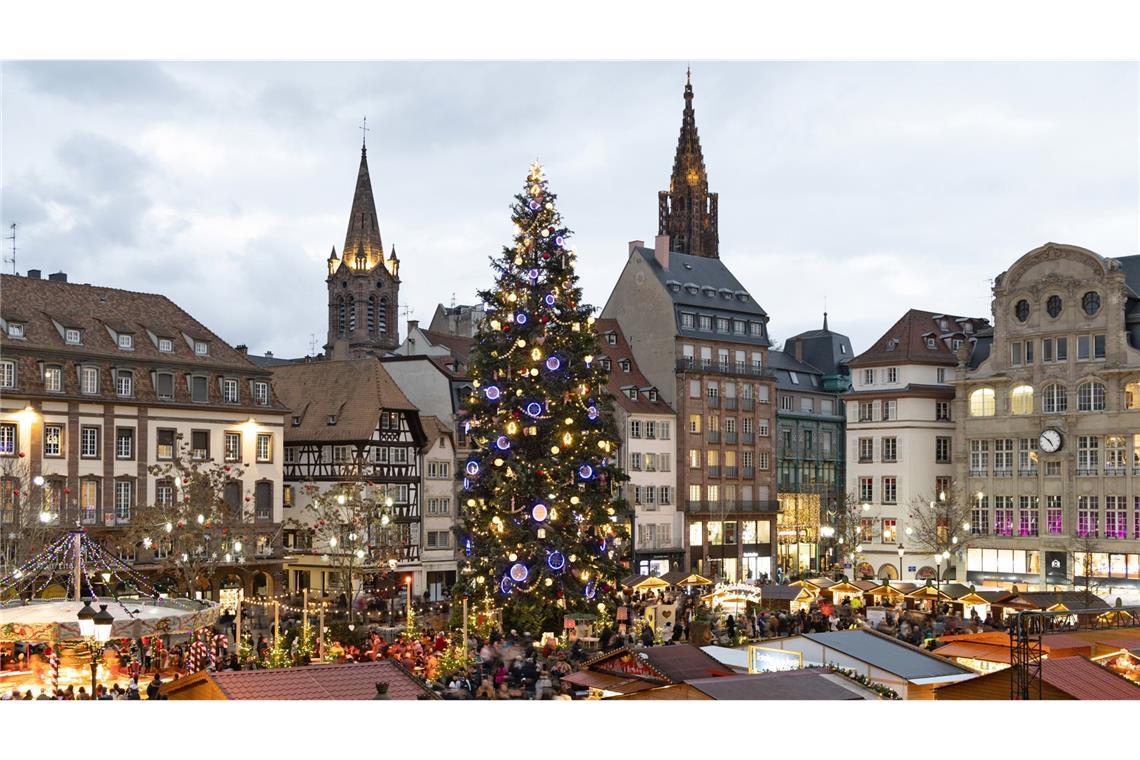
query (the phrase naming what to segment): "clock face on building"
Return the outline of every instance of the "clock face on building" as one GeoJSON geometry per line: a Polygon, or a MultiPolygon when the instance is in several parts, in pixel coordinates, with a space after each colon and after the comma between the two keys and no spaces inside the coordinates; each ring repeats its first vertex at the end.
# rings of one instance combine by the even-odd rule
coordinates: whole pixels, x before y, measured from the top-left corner
{"type": "Polygon", "coordinates": [[[1039,441],[1039,448],[1046,453],[1055,453],[1061,449],[1063,444],[1063,437],[1060,431],[1053,428],[1047,428],[1040,434],[1039,441]]]}

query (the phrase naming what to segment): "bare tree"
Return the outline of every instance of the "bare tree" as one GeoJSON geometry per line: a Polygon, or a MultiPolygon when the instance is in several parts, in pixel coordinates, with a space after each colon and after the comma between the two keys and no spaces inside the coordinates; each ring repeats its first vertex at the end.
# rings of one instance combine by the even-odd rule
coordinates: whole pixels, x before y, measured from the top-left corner
{"type": "Polygon", "coordinates": [[[61,481],[32,475],[29,459],[21,455],[0,459],[0,566],[6,564],[19,567],[67,529],[65,512],[68,490],[61,481]]]}
{"type": "Polygon", "coordinates": [[[222,566],[244,564],[246,555],[255,552],[258,535],[249,495],[242,490],[243,464],[223,464],[195,458],[188,445],[176,445],[172,460],[151,466],[147,470],[156,478],[155,501],[139,509],[130,519],[126,539],[140,549],[138,564],[157,566],[157,573],[174,576],[181,592],[189,597],[222,566]]]}
{"type": "Polygon", "coordinates": [[[391,498],[384,489],[357,482],[347,482],[323,491],[314,483],[306,483],[301,490],[309,499],[302,520],[292,519],[288,523],[300,531],[314,553],[320,553],[323,559],[335,569],[347,602],[349,623],[354,619],[353,606],[367,575],[394,571],[399,560],[399,529],[393,518],[391,498]]]}
{"type": "Polygon", "coordinates": [[[910,502],[908,513],[908,524],[904,540],[906,549],[912,553],[932,556],[940,571],[939,578],[941,582],[941,562],[948,562],[962,553],[980,537],[974,533],[970,522],[973,505],[972,496],[953,486],[947,490],[931,495],[917,494],[910,502]]]}
{"type": "Polygon", "coordinates": [[[1101,584],[1093,580],[1093,554],[1104,550],[1101,543],[1097,537],[1086,532],[1085,534],[1078,533],[1070,538],[1068,548],[1074,559],[1073,575],[1075,581],[1078,574],[1084,578],[1083,587],[1086,599],[1094,595],[1093,589],[1099,589],[1101,584]]]}
{"type": "Polygon", "coordinates": [[[834,521],[830,527],[834,532],[830,538],[836,547],[840,563],[848,560],[851,564],[851,578],[855,577],[859,562],[863,559],[864,543],[871,539],[864,527],[864,520],[875,520],[877,513],[870,504],[859,500],[854,493],[847,493],[844,498],[843,502],[837,505],[837,511],[827,513],[834,521]]]}

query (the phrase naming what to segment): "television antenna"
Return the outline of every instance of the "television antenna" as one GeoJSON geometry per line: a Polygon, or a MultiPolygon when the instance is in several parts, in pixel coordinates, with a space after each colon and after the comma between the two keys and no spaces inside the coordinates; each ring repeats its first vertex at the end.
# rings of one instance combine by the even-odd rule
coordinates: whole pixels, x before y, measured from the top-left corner
{"type": "Polygon", "coordinates": [[[10,263],[12,267],[12,274],[17,274],[16,267],[16,234],[17,224],[13,222],[10,226],[11,234],[5,237],[5,240],[11,240],[11,249],[10,254],[4,256],[2,264],[10,263]]]}

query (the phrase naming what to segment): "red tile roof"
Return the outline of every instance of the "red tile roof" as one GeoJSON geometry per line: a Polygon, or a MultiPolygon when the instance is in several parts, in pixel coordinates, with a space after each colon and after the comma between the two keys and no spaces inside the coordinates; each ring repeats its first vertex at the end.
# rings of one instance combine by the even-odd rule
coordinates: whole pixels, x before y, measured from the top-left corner
{"type": "Polygon", "coordinates": [[[389,660],[376,662],[336,665],[314,665],[305,667],[240,671],[224,671],[208,674],[229,700],[369,700],[376,695],[376,682],[387,682],[389,698],[395,700],[414,700],[430,692],[403,668],[389,660]]]}
{"type": "Polygon", "coordinates": [[[1122,676],[1083,657],[1066,657],[1058,659],[1046,659],[1041,665],[1041,679],[1047,684],[1077,699],[1088,700],[1140,700],[1140,687],[1122,676]]]}
{"type": "Polygon", "coordinates": [[[376,357],[341,361],[314,361],[273,367],[273,383],[278,396],[290,409],[292,415],[300,417],[300,426],[286,424],[285,441],[361,441],[369,439],[379,423],[381,410],[413,411],[417,408],[407,398],[376,357]],[[334,425],[327,424],[330,416],[337,417],[334,425]]]}
{"type": "Polygon", "coordinates": [[[986,319],[963,317],[914,309],[910,309],[866,351],[850,361],[849,367],[873,366],[881,364],[924,364],[956,366],[958,361],[951,348],[942,338],[953,335],[962,338],[968,338],[971,334],[964,331],[965,324],[970,324],[974,332],[989,326],[986,319]],[[925,342],[927,336],[935,337],[934,348],[929,348],[925,342]],[[948,320],[947,328],[943,329],[940,324],[941,319],[948,320]]]}
{"type": "Polygon", "coordinates": [[[633,354],[617,320],[608,318],[596,320],[595,327],[599,336],[599,351],[611,361],[611,369],[607,389],[617,404],[630,413],[653,414],[673,414],[673,410],[659,393],[656,401],[650,401],[645,389],[654,386],[643,374],[638,367],[633,354]],[[629,386],[635,386],[639,391],[637,400],[630,399],[626,392],[629,386]],[[618,363],[622,359],[628,360],[631,371],[625,372],[618,363]],[[616,341],[615,345],[610,345],[605,338],[606,333],[613,333],[616,341]]]}

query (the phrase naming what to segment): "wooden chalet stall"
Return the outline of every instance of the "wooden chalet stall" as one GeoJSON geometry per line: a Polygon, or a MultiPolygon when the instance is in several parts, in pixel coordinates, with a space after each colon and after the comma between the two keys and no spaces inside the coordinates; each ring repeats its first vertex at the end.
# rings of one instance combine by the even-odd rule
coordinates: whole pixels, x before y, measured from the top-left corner
{"type": "MultiPolygon", "coordinates": [[[[1041,665],[1040,678],[1032,677],[1029,688],[1031,699],[1060,700],[1140,700],[1140,687],[1125,677],[1083,657],[1076,656],[1055,659],[1049,658],[1041,665]]],[[[1014,668],[1007,668],[960,683],[951,683],[937,687],[934,692],[935,700],[1010,700],[1014,668]]]]}

